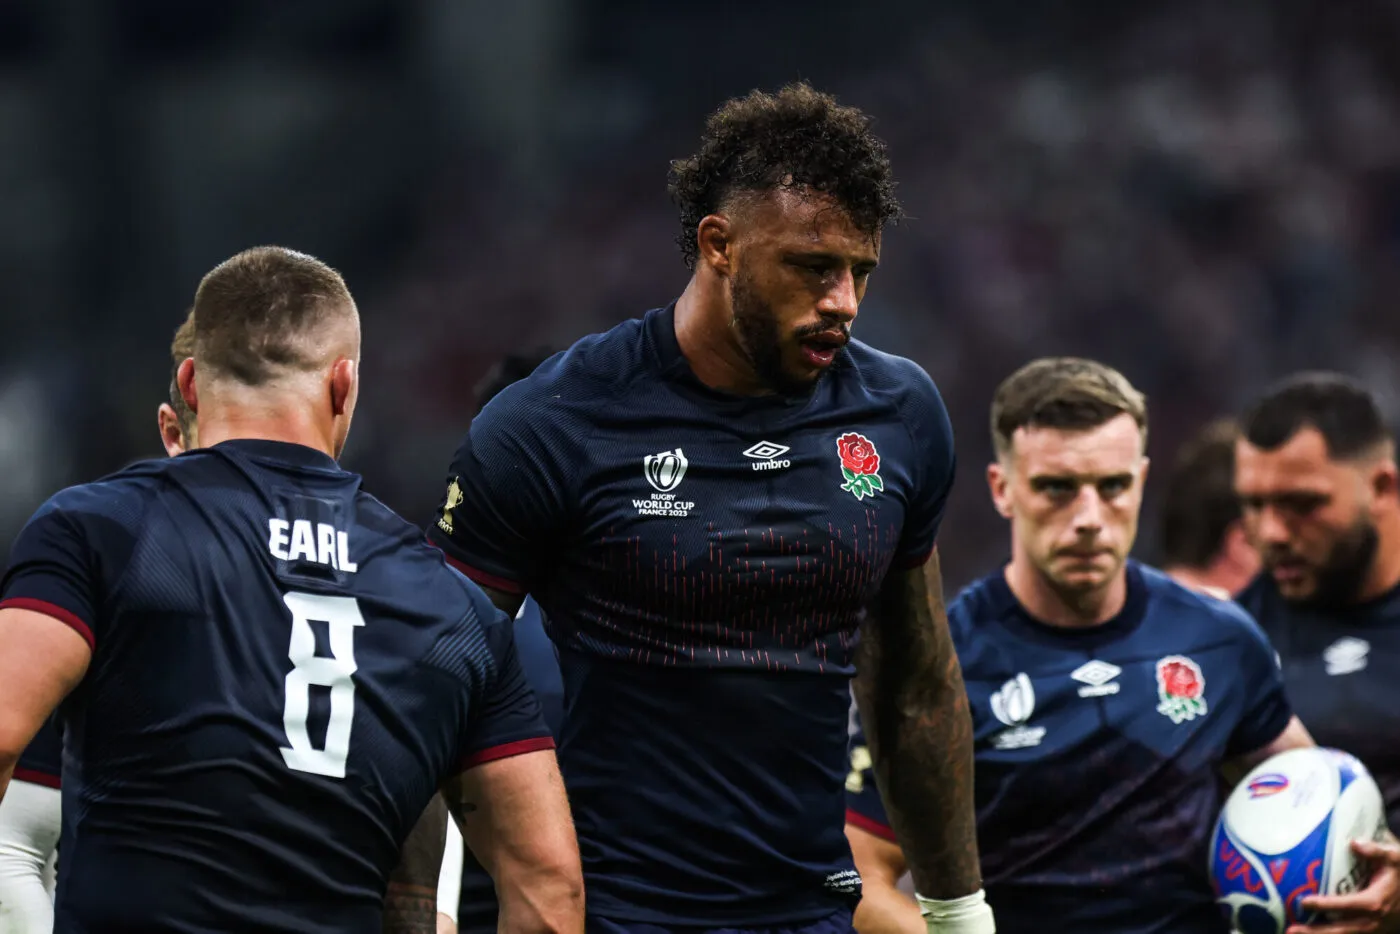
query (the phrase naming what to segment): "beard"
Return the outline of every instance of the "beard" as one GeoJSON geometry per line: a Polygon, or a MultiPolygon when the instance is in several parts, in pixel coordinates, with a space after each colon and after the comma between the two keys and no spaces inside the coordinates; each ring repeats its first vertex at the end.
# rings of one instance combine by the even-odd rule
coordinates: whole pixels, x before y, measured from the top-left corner
{"type": "Polygon", "coordinates": [[[1325,563],[1317,569],[1315,589],[1311,595],[1295,602],[1301,605],[1320,610],[1331,611],[1355,604],[1373,563],[1378,547],[1378,533],[1372,522],[1362,519],[1344,536],[1335,543],[1325,563]]]}
{"type": "Polygon", "coordinates": [[[811,386],[789,376],[783,365],[781,336],[777,316],[770,303],[761,297],[753,287],[750,278],[741,272],[735,276],[731,286],[733,325],[740,347],[747,358],[759,382],[768,388],[782,395],[796,395],[808,390],[811,386]]]}
{"type": "MultiPolygon", "coordinates": [[[[771,303],[761,296],[754,287],[750,277],[739,271],[731,284],[732,324],[740,347],[760,384],[778,394],[786,396],[803,396],[811,393],[823,374],[812,377],[793,374],[785,367],[783,357],[783,339],[778,316],[771,303]]],[[[849,335],[849,326],[842,322],[805,328],[792,335],[795,341],[809,333],[837,330],[849,335]]]]}

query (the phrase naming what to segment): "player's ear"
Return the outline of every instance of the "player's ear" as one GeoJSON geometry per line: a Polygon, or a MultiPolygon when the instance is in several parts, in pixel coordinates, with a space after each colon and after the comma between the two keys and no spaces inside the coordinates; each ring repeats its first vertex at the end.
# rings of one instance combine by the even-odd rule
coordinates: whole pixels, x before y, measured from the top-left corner
{"type": "Polygon", "coordinates": [[[1385,459],[1376,465],[1371,472],[1370,482],[1372,495],[1375,500],[1395,499],[1400,496],[1400,474],[1397,474],[1397,465],[1393,460],[1385,459]]]}
{"type": "Polygon", "coordinates": [[[158,409],[158,425],[163,445],[169,457],[174,457],[184,452],[185,448],[183,434],[180,427],[179,420],[172,406],[168,403],[161,403],[158,409]]]}
{"type": "Polygon", "coordinates": [[[999,514],[1006,519],[1012,519],[1012,509],[1009,492],[1010,478],[1008,469],[1000,461],[992,461],[987,468],[987,479],[989,490],[994,506],[999,514]]]}
{"type": "Polygon", "coordinates": [[[348,415],[353,411],[358,391],[358,369],[355,361],[348,358],[341,358],[332,366],[330,385],[332,412],[334,416],[348,415]]]}
{"type": "Polygon", "coordinates": [[[727,276],[732,273],[732,228],[730,219],[724,214],[711,214],[703,218],[698,225],[696,234],[699,257],[700,261],[711,267],[720,275],[727,276]]]}
{"type": "Polygon", "coordinates": [[[181,396],[185,401],[191,412],[198,413],[198,403],[195,373],[195,361],[191,356],[180,363],[176,375],[176,384],[181,396]]]}

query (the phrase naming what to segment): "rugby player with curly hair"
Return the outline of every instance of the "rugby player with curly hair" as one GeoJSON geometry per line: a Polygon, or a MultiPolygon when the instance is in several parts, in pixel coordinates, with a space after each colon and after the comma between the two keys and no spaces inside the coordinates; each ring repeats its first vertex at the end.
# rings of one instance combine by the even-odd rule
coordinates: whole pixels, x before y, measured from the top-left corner
{"type": "Polygon", "coordinates": [[[527,593],[540,604],[559,655],[567,697],[559,753],[586,867],[588,929],[596,932],[848,931],[861,887],[842,828],[850,677],[872,732],[873,756],[932,931],[991,932],[992,920],[981,894],[972,804],[971,719],[944,609],[935,540],[955,469],[948,413],[932,380],[918,365],[851,339],[861,300],[879,260],[883,229],[900,214],[887,152],[866,115],[802,84],[729,101],[709,117],[699,150],[671,166],[670,191],[679,208],[681,253],[693,275],[677,301],[581,341],[496,397],[474,421],[455,456],[429,535],[453,563],[512,613],[527,593]]]}

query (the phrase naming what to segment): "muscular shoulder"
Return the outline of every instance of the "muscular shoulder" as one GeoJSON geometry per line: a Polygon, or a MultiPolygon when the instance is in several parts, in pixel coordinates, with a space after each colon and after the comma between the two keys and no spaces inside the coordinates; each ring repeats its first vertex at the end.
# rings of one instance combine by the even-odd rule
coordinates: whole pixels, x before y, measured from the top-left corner
{"type": "Polygon", "coordinates": [[[920,420],[946,421],[946,409],[934,380],[920,365],[909,359],[882,351],[853,339],[847,349],[852,374],[868,392],[885,397],[907,414],[920,420]]]}
{"type": "Polygon", "coordinates": [[[513,383],[493,398],[472,423],[473,435],[504,434],[537,441],[547,436],[583,441],[596,417],[607,410],[607,403],[625,393],[632,382],[651,370],[644,365],[647,352],[646,335],[640,319],[632,319],[602,333],[590,335],[542,363],[530,376],[513,383]]]}
{"type": "Polygon", "coordinates": [[[999,622],[1008,608],[1001,579],[1001,570],[965,586],[948,607],[948,617],[952,638],[960,655],[974,651],[985,642],[988,628],[999,622]]]}
{"type": "Polygon", "coordinates": [[[1153,600],[1157,602],[1160,612],[1168,616],[1175,627],[1191,627],[1204,638],[1223,639],[1253,645],[1265,639],[1254,618],[1237,602],[1201,593],[1177,582],[1165,574],[1153,568],[1141,566],[1143,579],[1153,600]]]}
{"type": "Polygon", "coordinates": [[[169,468],[161,461],[139,462],[119,472],[95,481],[66,488],[52,495],[34,515],[32,521],[58,517],[79,527],[104,528],[134,536],[141,530],[148,510],[165,484],[165,478],[169,468]]]}

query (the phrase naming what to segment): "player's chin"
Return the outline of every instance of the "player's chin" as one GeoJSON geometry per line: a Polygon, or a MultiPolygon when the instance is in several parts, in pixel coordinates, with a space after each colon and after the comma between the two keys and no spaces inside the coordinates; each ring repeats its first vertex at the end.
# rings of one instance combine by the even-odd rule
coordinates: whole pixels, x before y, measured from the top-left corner
{"type": "Polygon", "coordinates": [[[1312,599],[1316,594],[1317,589],[1315,581],[1309,577],[1303,578],[1291,578],[1283,580],[1275,577],[1275,584],[1280,596],[1289,601],[1307,601],[1312,599]]]}
{"type": "Polygon", "coordinates": [[[1086,593],[1102,589],[1110,583],[1117,568],[1117,563],[1112,561],[1108,556],[1101,556],[1093,559],[1073,558],[1061,558],[1054,569],[1053,576],[1063,591],[1074,593],[1086,593]]]}

